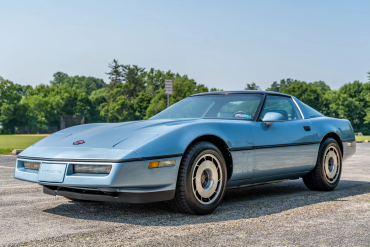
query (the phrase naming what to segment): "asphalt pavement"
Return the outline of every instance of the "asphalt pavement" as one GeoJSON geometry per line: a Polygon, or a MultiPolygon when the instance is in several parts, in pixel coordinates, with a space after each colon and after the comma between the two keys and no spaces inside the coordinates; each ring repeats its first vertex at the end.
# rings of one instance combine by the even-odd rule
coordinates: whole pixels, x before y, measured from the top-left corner
{"type": "Polygon", "coordinates": [[[319,192],[307,190],[301,179],[292,181],[228,190],[223,202],[213,214],[205,216],[186,215],[173,212],[166,203],[134,204],[95,202],[74,202],[62,197],[53,197],[42,193],[42,187],[36,184],[13,179],[15,156],[0,156],[0,246],[370,246],[370,143],[358,144],[356,154],[344,162],[341,181],[336,190],[329,192],[319,192]]]}

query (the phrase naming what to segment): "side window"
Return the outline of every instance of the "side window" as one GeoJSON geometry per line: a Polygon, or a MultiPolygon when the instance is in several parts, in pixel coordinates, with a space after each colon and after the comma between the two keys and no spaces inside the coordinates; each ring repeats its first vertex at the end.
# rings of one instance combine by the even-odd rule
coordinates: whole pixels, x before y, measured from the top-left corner
{"type": "Polygon", "coordinates": [[[323,117],[324,115],[312,108],[302,102],[300,103],[302,103],[309,114],[311,118],[318,117],[323,117]]]}
{"type": "Polygon", "coordinates": [[[299,111],[291,98],[289,97],[278,96],[268,95],[265,102],[263,109],[261,113],[260,120],[262,120],[265,114],[269,112],[275,112],[279,113],[284,116],[284,117],[286,121],[293,120],[302,119],[302,117],[299,111]]]}
{"type": "Polygon", "coordinates": [[[222,106],[222,107],[217,115],[218,118],[240,118],[253,119],[260,103],[261,99],[257,98],[250,97],[246,99],[248,100],[242,101],[233,101],[229,102],[222,106]]]}

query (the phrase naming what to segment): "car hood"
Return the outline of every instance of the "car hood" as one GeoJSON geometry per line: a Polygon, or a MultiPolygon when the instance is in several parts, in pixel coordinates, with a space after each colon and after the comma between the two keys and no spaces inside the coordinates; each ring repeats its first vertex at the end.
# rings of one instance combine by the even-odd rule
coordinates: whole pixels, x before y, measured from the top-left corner
{"type": "Polygon", "coordinates": [[[180,125],[187,124],[200,120],[194,119],[182,119],[178,120],[148,120],[119,123],[105,123],[80,125],[60,131],[49,136],[34,144],[33,147],[60,147],[89,148],[109,148],[134,150],[138,146],[161,134],[171,131],[171,129],[177,128],[180,125]],[[75,143],[81,141],[85,142],[81,144],[75,143]]]}
{"type": "Polygon", "coordinates": [[[109,123],[89,124],[81,125],[62,130],[51,135],[41,140],[25,150],[18,156],[22,158],[36,158],[59,159],[67,160],[71,159],[108,160],[124,160],[139,159],[145,155],[145,153],[136,152],[135,150],[155,139],[165,135],[172,131],[184,126],[202,120],[198,119],[177,119],[175,120],[148,120],[120,123],[109,123]],[[82,144],[75,143],[83,140],[82,144]]]}

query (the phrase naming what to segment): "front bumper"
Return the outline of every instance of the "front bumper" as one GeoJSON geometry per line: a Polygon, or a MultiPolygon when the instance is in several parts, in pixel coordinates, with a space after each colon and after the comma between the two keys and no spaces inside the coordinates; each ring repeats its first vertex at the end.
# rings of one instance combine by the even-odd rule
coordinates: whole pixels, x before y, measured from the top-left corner
{"type": "Polygon", "coordinates": [[[101,165],[103,164],[98,162],[88,162],[70,161],[64,162],[61,160],[56,161],[18,158],[15,165],[14,178],[37,183],[44,186],[44,193],[52,195],[59,195],[74,199],[101,201],[112,201],[137,203],[170,200],[174,197],[174,193],[176,186],[177,178],[181,157],[163,158],[162,159],[148,160],[120,163],[104,163],[103,165],[112,165],[112,168],[109,174],[91,174],[73,173],[72,167],[74,164],[95,165],[101,165]],[[39,162],[43,164],[66,164],[66,171],[64,175],[63,182],[49,182],[39,181],[39,172],[35,170],[24,169],[23,161],[35,162],[39,162]],[[175,166],[148,169],[148,166],[151,161],[176,160],[175,166]]]}
{"type": "Polygon", "coordinates": [[[125,192],[111,193],[106,193],[99,191],[90,190],[82,189],[74,189],[59,187],[43,186],[43,193],[55,196],[59,195],[71,199],[83,200],[92,201],[117,202],[132,203],[147,203],[152,202],[165,201],[173,199],[175,195],[175,190],[164,191],[144,193],[129,193],[125,192]]]}

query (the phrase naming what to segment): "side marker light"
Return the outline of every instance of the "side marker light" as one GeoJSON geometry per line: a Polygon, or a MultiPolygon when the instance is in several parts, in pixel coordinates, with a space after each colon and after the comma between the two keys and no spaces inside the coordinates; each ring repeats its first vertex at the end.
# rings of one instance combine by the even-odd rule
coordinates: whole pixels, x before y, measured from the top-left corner
{"type": "Polygon", "coordinates": [[[160,161],[150,162],[148,168],[152,168],[167,167],[174,166],[176,162],[176,160],[166,160],[164,161],[160,161]]]}

